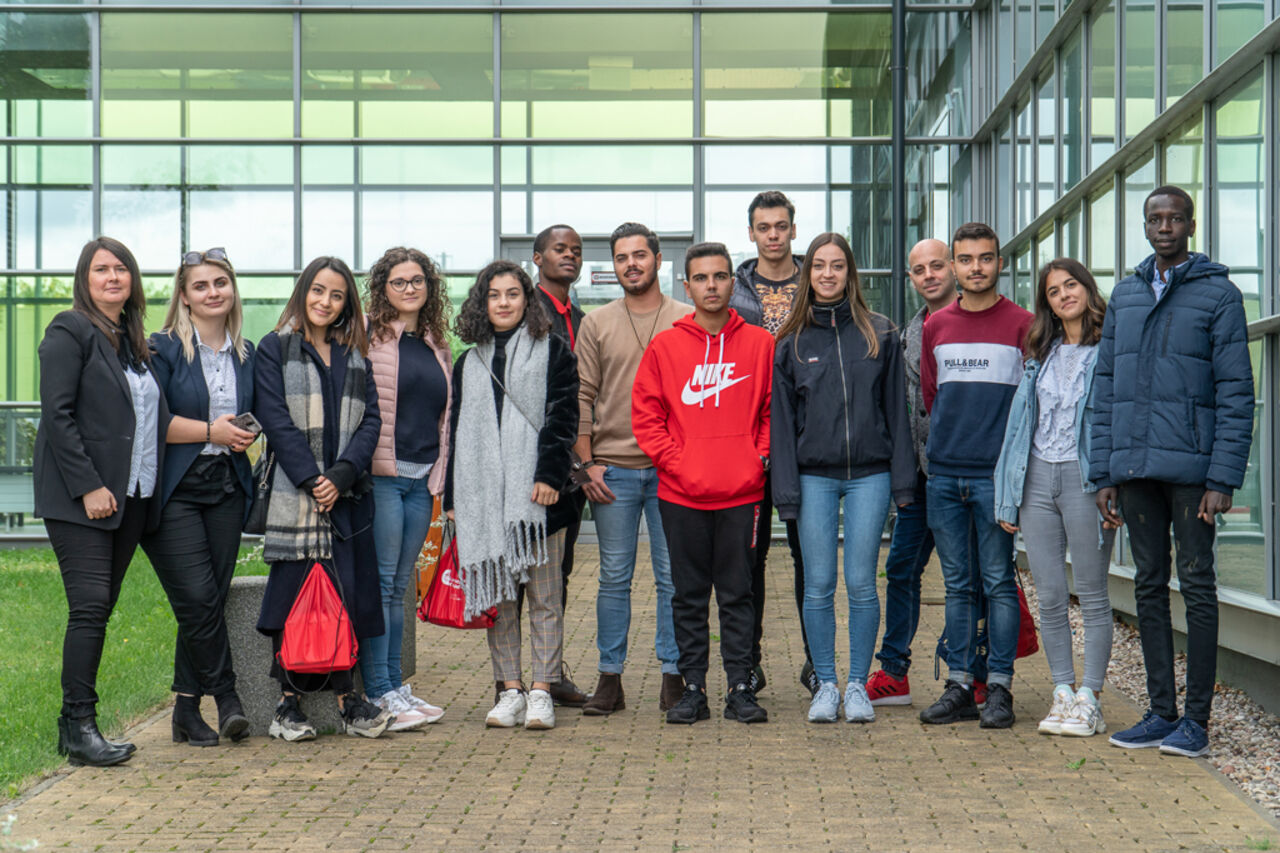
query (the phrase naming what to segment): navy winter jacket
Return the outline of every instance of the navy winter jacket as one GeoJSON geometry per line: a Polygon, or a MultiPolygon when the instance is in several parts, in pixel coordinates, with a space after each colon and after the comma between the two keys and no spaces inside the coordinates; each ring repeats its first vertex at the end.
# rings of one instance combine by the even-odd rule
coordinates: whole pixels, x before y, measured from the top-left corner
{"type": "Polygon", "coordinates": [[[1151,285],[1156,256],[1145,258],[1135,272],[1117,285],[1108,305],[1095,369],[1090,474],[1100,488],[1135,479],[1150,479],[1177,484],[1200,485],[1229,495],[1243,483],[1251,445],[1254,399],[1252,373],[1242,295],[1228,277],[1228,268],[1193,252],[1188,263],[1174,270],[1169,285],[1157,303],[1151,285]]]}

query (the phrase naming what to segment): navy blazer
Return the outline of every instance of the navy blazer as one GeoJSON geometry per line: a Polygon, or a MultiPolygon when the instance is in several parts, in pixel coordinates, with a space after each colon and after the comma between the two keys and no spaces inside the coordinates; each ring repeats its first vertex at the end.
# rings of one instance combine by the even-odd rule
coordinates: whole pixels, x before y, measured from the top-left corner
{"type": "MultiPolygon", "coordinates": [[[[209,422],[209,402],[208,389],[198,351],[190,362],[186,359],[180,339],[164,331],[151,334],[152,369],[163,392],[171,415],[209,422]]],[[[204,443],[169,443],[166,448],[165,461],[158,490],[161,505],[167,504],[176,488],[204,447],[204,443]]],[[[254,399],[253,373],[254,349],[252,343],[246,342],[247,356],[243,363],[232,351],[232,361],[235,366],[237,393],[237,414],[252,411],[254,399]]],[[[248,498],[253,492],[251,467],[244,452],[230,454],[237,479],[248,498]]],[[[246,503],[246,515],[250,506],[246,503]]]]}
{"type": "MultiPolygon", "coordinates": [[[[118,357],[106,336],[80,311],[66,310],[53,317],[39,346],[41,413],[34,453],[35,516],[107,530],[118,529],[123,516],[136,426],[131,391],[118,357]],[[107,518],[89,519],[84,511],[83,495],[104,486],[112,492],[118,504],[117,512],[107,518]]],[[[165,439],[170,417],[163,393],[158,406],[157,468],[163,472],[166,448],[165,439]]],[[[148,505],[147,530],[153,529],[159,522],[161,502],[152,500],[148,505]]]]}

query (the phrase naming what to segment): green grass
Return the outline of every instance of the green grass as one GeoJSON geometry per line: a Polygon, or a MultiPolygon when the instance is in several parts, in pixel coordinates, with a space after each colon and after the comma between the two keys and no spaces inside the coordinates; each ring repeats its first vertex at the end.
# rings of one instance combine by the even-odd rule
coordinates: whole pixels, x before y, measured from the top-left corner
{"type": "MultiPolygon", "coordinates": [[[[0,798],[13,798],[39,776],[59,767],[64,760],[56,752],[57,739],[56,720],[61,706],[61,649],[67,614],[66,599],[55,558],[50,548],[0,551],[0,671],[0,755],[0,798]]],[[[125,579],[118,602],[109,623],[97,687],[100,699],[97,719],[103,731],[115,736],[169,699],[176,626],[168,602],[148,560],[139,548],[125,579]]],[[[238,567],[237,574],[265,574],[266,566],[254,558],[238,567]]]]}

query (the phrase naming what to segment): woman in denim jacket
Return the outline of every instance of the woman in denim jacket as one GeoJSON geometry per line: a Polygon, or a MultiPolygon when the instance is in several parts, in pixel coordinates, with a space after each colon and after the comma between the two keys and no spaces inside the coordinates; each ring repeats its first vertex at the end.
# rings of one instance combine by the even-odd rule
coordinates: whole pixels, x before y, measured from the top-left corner
{"type": "Polygon", "coordinates": [[[1044,266],[1038,280],[1034,318],[1025,347],[1030,356],[1011,407],[1001,454],[995,470],[996,519],[1009,533],[1021,529],[1039,601],[1042,638],[1055,685],[1051,710],[1038,726],[1041,733],[1086,736],[1106,731],[1099,700],[1111,652],[1112,621],[1107,578],[1115,530],[1104,530],[1092,494],[1094,488],[1088,475],[1090,398],[1096,355],[1106,307],[1092,275],[1076,260],[1061,257],[1044,266]],[[1076,690],[1065,554],[1070,547],[1072,572],[1083,615],[1085,634],[1085,673],[1076,690]]]}

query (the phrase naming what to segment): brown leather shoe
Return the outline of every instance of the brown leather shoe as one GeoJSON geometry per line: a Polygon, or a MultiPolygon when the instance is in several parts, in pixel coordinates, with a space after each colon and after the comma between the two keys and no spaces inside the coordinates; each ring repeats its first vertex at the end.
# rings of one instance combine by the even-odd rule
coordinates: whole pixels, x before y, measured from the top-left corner
{"type": "Polygon", "coordinates": [[[582,706],[582,713],[587,716],[605,716],[617,711],[625,709],[625,698],[619,674],[601,673],[593,696],[582,706]]]}
{"type": "Polygon", "coordinates": [[[663,673],[659,707],[661,711],[666,711],[678,704],[682,698],[685,687],[682,675],[663,673]]]}
{"type": "Polygon", "coordinates": [[[550,694],[555,705],[581,708],[588,700],[588,696],[581,691],[572,680],[567,665],[562,665],[561,677],[559,681],[550,685],[550,694]]]}

